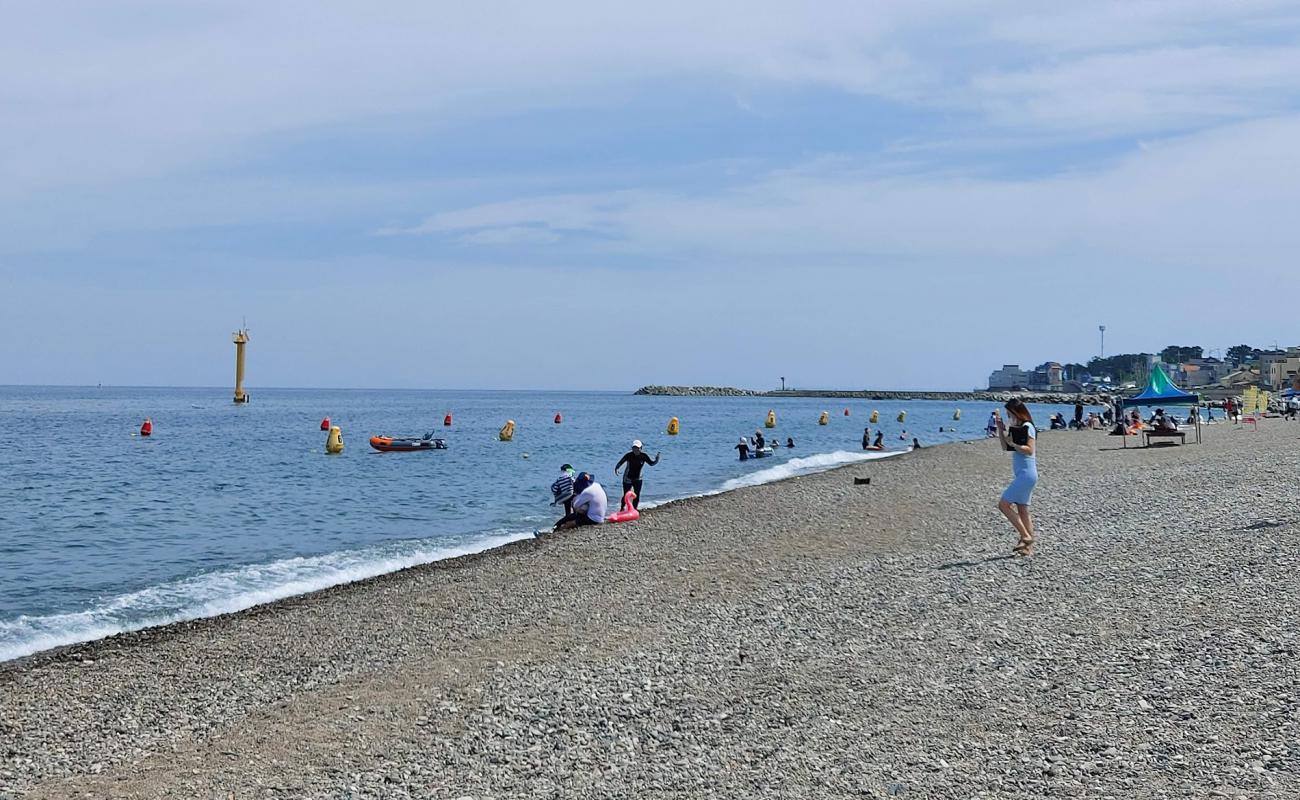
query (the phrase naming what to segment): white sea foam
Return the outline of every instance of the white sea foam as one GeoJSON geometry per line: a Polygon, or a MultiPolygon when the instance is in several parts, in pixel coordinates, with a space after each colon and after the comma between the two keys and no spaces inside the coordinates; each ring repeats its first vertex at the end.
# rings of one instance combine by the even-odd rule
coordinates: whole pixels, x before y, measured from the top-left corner
{"type": "MultiPolygon", "coordinates": [[[[235,612],[269,602],[441,560],[481,551],[530,537],[532,533],[500,531],[454,545],[434,540],[412,540],[376,547],[289,559],[202,574],[113,597],[87,610],[73,613],[20,617],[0,623],[0,662],[62,646],[96,640],[116,634],[155,626],[235,612]]],[[[848,464],[899,455],[904,451],[870,452],[839,451],[792,459],[725,482],[719,489],[699,494],[710,495],[821,471],[848,464]]],[[[645,510],[660,503],[642,505],[645,510]]]]}
{"type": "Polygon", "coordinates": [[[478,552],[531,536],[529,532],[499,533],[454,546],[429,540],[406,541],[380,547],[295,558],[202,574],[114,597],[86,610],[73,613],[21,617],[0,622],[0,662],[56,647],[88,641],[143,628],[234,612],[269,602],[449,558],[478,552]]]}
{"type": "Polygon", "coordinates": [[[728,491],[744,487],[755,486],[773,482],[796,476],[818,472],[848,464],[900,455],[903,451],[889,451],[867,452],[836,451],[797,458],[726,481],[721,487],[722,491],[728,491]]]}

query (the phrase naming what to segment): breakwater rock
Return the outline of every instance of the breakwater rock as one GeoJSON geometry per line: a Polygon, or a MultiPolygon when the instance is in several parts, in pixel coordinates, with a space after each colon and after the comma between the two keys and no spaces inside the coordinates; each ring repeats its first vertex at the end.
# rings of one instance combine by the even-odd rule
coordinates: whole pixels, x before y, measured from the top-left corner
{"type": "Polygon", "coordinates": [[[635,391],[636,395],[726,397],[813,397],[841,399],[892,400],[896,401],[923,400],[991,402],[1000,404],[1013,397],[1018,397],[1029,403],[1102,405],[1111,402],[1111,398],[1103,394],[1048,393],[1034,392],[988,391],[955,392],[941,391],[847,390],[788,389],[764,392],[728,387],[682,386],[645,386],[635,391]]]}
{"type": "Polygon", "coordinates": [[[751,390],[728,387],[682,386],[658,386],[653,385],[640,388],[633,394],[638,395],[669,396],[696,396],[729,397],[760,396],[760,392],[751,390]]]}

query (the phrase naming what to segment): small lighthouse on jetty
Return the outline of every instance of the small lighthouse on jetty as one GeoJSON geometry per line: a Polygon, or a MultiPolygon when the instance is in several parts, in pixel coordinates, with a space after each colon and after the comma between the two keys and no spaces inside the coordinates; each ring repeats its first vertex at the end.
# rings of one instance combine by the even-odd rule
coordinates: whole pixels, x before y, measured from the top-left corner
{"type": "Polygon", "coordinates": [[[248,394],[244,391],[243,386],[245,367],[245,353],[246,345],[249,340],[247,328],[242,328],[232,334],[232,339],[236,347],[236,372],[234,398],[235,403],[246,403],[250,400],[248,394]]]}

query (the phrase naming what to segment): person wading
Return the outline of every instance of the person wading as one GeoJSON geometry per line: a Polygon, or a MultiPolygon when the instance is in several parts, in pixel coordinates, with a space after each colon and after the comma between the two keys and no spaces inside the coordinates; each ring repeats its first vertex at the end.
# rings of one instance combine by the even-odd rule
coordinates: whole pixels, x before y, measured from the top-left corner
{"type": "Polygon", "coordinates": [[[1032,494],[1038,479],[1036,463],[1036,429],[1029,411],[1021,399],[1013,399],[1006,402],[1005,407],[1012,421],[1010,429],[999,416],[997,420],[998,438],[1005,449],[1012,452],[1013,479],[1001,496],[998,507],[1007,518],[1019,536],[1019,542],[1012,551],[1025,557],[1033,554],[1034,528],[1030,513],[1032,494]]]}
{"type": "Polygon", "coordinates": [[[614,473],[617,477],[621,469],[627,466],[622,478],[624,495],[630,489],[635,492],[633,507],[639,509],[639,500],[643,496],[641,472],[645,465],[656,466],[659,462],[660,453],[657,452],[655,457],[651,458],[642,452],[642,441],[634,440],[632,444],[632,449],[622,457],[616,466],[614,473]]]}

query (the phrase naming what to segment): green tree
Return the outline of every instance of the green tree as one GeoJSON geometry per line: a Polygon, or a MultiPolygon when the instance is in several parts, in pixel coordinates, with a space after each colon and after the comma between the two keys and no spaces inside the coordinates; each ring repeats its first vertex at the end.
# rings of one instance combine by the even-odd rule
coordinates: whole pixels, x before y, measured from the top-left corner
{"type": "Polygon", "coordinates": [[[1077,380],[1082,373],[1090,371],[1084,364],[1076,363],[1068,363],[1063,365],[1063,369],[1067,379],[1073,380],[1077,380]]]}
{"type": "Polygon", "coordinates": [[[1199,346],[1189,346],[1169,345],[1160,352],[1160,360],[1169,364],[1178,364],[1193,359],[1201,358],[1203,353],[1203,348],[1199,346]]]}
{"type": "Polygon", "coordinates": [[[1226,352],[1226,356],[1229,362],[1235,367],[1239,366],[1245,361],[1257,356],[1260,352],[1258,349],[1246,344],[1240,344],[1230,347],[1226,352]]]}
{"type": "Polygon", "coordinates": [[[1095,376],[1102,377],[1109,376],[1116,382],[1135,381],[1145,375],[1145,365],[1150,354],[1119,354],[1105,358],[1093,357],[1088,363],[1088,370],[1095,376]]]}

